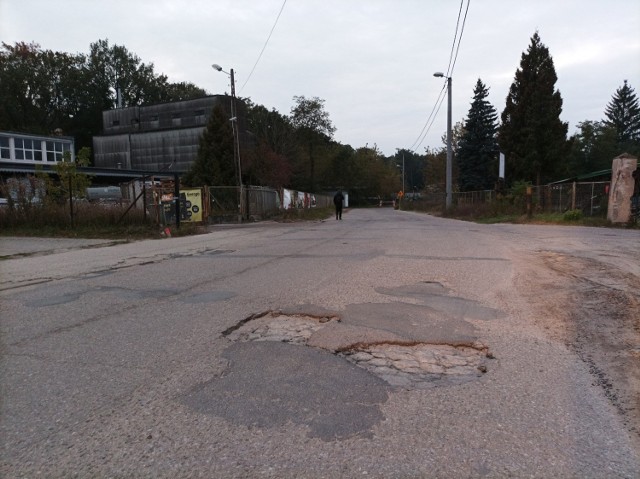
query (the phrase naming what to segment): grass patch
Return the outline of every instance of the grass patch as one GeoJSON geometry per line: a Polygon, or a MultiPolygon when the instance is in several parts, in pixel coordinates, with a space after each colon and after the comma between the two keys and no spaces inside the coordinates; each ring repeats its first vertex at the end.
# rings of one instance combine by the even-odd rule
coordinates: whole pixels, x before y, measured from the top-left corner
{"type": "MultiPolygon", "coordinates": [[[[25,208],[0,208],[0,236],[48,237],[102,239],[137,240],[159,238],[163,236],[164,228],[159,226],[150,217],[144,218],[141,211],[133,210],[124,215],[124,209],[119,207],[105,207],[83,204],[78,207],[74,214],[73,223],[67,207],[59,205],[53,205],[33,206],[25,208]]],[[[185,236],[207,232],[205,227],[189,223],[182,223],[179,229],[170,224],[171,236],[185,236]]]]}
{"type": "Polygon", "coordinates": [[[273,218],[275,221],[282,222],[313,221],[318,221],[325,220],[334,215],[334,209],[329,207],[324,208],[291,209],[285,210],[282,214],[273,218]]]}

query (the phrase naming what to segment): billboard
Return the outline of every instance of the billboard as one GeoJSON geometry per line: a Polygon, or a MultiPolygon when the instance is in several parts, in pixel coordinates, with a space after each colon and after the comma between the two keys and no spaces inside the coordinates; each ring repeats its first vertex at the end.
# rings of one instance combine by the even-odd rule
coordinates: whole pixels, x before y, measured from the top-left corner
{"type": "MultiPolygon", "coordinates": [[[[183,222],[202,222],[202,189],[185,189],[180,191],[180,220],[183,222]]],[[[162,194],[162,201],[164,208],[165,224],[170,224],[175,223],[175,205],[172,194],[162,194]]]]}

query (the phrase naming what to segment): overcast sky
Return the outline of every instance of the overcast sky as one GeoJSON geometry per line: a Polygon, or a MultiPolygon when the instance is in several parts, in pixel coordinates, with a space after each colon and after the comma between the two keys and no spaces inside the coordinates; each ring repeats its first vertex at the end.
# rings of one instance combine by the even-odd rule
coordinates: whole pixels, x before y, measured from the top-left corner
{"type": "MultiPolygon", "coordinates": [[[[354,148],[375,144],[388,156],[398,148],[412,148],[421,153],[425,147],[439,148],[446,129],[446,98],[424,140],[420,141],[421,133],[443,87],[444,79],[432,77],[435,71],[447,72],[461,3],[457,0],[295,0],[79,0],[0,0],[0,41],[11,44],[20,41],[39,43],[44,49],[74,53],[88,53],[90,44],[102,38],[123,46],[175,82],[189,81],[215,95],[230,92],[228,77],[210,67],[217,62],[226,70],[235,69],[237,95],[289,115],[294,95],[322,98],[336,130],[335,139],[354,148]],[[284,9],[255,71],[249,76],[284,3],[284,9]]],[[[582,120],[602,120],[605,107],[626,78],[640,96],[640,0],[471,0],[453,74],[453,121],[466,118],[478,77],[490,88],[489,100],[501,114],[520,59],[536,29],[553,57],[558,78],[556,86],[564,99],[562,120],[568,122],[570,135],[582,120]]],[[[467,9],[468,0],[463,0],[462,17],[467,9]]],[[[457,36],[463,26],[461,16],[457,36]]]]}

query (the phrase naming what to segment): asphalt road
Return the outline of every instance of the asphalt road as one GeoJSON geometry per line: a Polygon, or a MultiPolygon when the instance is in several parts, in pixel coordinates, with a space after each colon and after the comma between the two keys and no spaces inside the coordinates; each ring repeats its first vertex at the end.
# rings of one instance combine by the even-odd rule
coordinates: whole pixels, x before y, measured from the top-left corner
{"type": "Polygon", "coordinates": [[[1,395],[0,412],[0,476],[5,477],[529,477],[640,477],[639,438],[628,419],[639,411],[623,411],[595,376],[593,366],[555,330],[549,329],[560,310],[574,310],[570,293],[554,304],[554,277],[541,260],[576,257],[615,269],[636,281],[640,275],[640,233],[636,230],[474,224],[387,209],[349,210],[342,221],[285,224],[269,223],[215,227],[206,235],[122,244],[41,240],[34,245],[20,238],[0,238],[1,395]]]}

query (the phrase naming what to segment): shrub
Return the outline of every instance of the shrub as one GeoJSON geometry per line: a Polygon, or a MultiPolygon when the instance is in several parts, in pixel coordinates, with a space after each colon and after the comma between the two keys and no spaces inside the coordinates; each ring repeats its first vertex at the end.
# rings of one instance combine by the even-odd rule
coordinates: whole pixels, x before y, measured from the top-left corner
{"type": "Polygon", "coordinates": [[[566,221],[578,221],[582,220],[583,216],[583,214],[581,210],[576,209],[574,210],[570,210],[566,211],[563,215],[563,219],[566,221]]]}

